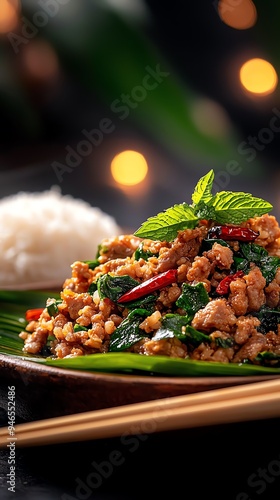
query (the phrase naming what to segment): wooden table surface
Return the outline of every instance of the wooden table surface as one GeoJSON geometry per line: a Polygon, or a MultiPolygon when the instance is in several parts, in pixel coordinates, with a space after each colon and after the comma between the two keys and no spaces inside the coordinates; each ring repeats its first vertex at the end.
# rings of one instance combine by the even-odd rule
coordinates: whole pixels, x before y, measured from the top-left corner
{"type": "Polygon", "coordinates": [[[16,459],[16,484],[14,493],[8,491],[7,476],[10,469],[8,462],[9,450],[1,450],[1,478],[0,499],[41,500],[119,500],[161,499],[172,498],[198,500],[209,498],[217,500],[278,500],[280,488],[280,442],[279,433],[280,419],[258,421],[207,427],[126,437],[39,447],[15,449],[16,459]]]}

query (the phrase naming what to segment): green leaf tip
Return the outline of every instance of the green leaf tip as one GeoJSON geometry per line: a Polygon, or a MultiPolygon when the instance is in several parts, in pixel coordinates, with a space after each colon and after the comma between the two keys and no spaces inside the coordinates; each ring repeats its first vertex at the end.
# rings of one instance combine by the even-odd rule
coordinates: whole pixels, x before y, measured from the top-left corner
{"type": "Polygon", "coordinates": [[[192,197],[192,200],[194,205],[198,205],[199,202],[203,202],[206,203],[211,200],[212,196],[212,189],[214,178],[214,171],[212,168],[207,174],[200,179],[195,187],[192,197]]]}
{"type": "Polygon", "coordinates": [[[150,239],[156,239],[162,241],[172,241],[177,235],[178,231],[189,228],[192,229],[197,225],[199,219],[195,214],[193,208],[185,203],[173,206],[153,217],[147,219],[134,234],[140,237],[144,237],[150,239]]]}
{"type": "Polygon", "coordinates": [[[241,192],[225,191],[217,192],[214,196],[212,193],[213,184],[215,175],[213,168],[206,174],[200,178],[195,187],[192,196],[192,204],[182,203],[169,208],[154,216],[149,218],[135,231],[134,235],[143,238],[162,241],[172,241],[177,235],[178,231],[182,230],[195,228],[202,219],[211,220],[216,223],[223,224],[239,224],[251,218],[260,216],[271,211],[274,207],[264,199],[255,197],[249,193],[241,192]]]}

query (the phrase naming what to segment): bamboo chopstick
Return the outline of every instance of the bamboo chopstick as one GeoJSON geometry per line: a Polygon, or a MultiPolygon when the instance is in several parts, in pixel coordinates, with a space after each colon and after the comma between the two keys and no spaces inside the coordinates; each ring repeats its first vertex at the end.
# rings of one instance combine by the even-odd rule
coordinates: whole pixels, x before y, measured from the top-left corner
{"type": "Polygon", "coordinates": [[[220,389],[211,390],[201,393],[166,398],[140,403],[136,403],[108,409],[91,411],[77,414],[20,424],[15,426],[15,436],[10,436],[7,429],[0,428],[0,448],[6,447],[9,442],[14,441],[16,446],[33,446],[115,437],[125,435],[156,432],[250,420],[280,417],[280,379],[266,381],[220,389]]]}

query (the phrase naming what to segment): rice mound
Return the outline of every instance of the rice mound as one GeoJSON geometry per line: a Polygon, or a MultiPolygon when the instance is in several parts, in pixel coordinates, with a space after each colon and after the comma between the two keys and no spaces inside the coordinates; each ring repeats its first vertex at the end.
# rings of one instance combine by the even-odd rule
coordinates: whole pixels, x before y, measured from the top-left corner
{"type": "Polygon", "coordinates": [[[120,234],[121,230],[114,218],[101,210],[80,199],[76,199],[69,195],[62,195],[58,187],[54,187],[49,190],[36,193],[21,192],[2,198],[0,204],[0,287],[38,283],[53,283],[62,284],[69,275],[71,264],[77,260],[95,260],[99,243],[104,238],[120,234]]]}

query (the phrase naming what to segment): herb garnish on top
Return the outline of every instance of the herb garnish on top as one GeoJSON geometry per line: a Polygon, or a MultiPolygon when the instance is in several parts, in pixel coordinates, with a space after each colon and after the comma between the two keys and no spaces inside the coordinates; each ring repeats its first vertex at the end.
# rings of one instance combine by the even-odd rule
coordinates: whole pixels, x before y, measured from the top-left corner
{"type": "Polygon", "coordinates": [[[242,192],[222,191],[212,194],[212,189],[214,178],[214,172],[213,169],[199,180],[192,195],[192,204],[183,203],[177,204],[154,216],[147,219],[136,231],[133,235],[143,238],[147,238],[152,240],[171,241],[177,236],[178,231],[186,229],[192,229],[196,227],[200,220],[206,219],[221,224],[239,224],[253,217],[260,216],[271,211],[273,207],[270,203],[260,198],[255,197],[248,193],[242,192]]]}

